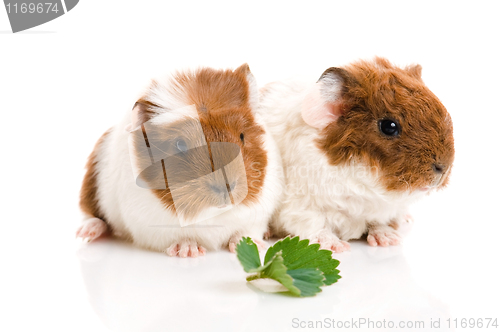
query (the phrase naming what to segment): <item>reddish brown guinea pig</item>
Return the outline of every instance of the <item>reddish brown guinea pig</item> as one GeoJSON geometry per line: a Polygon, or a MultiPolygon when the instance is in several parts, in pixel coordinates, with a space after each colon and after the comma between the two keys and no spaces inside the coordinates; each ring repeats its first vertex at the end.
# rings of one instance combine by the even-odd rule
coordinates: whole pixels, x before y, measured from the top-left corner
{"type": "Polygon", "coordinates": [[[293,81],[271,83],[263,88],[260,109],[279,147],[285,171],[285,188],[284,201],[273,221],[273,228],[280,233],[297,235],[320,243],[323,248],[341,252],[350,248],[346,240],[359,238],[366,233],[369,244],[386,246],[399,243],[400,237],[395,228],[408,218],[408,206],[417,199],[435,190],[446,186],[454,159],[454,144],[452,120],[445,107],[422,81],[420,64],[402,68],[395,66],[382,57],[370,61],[359,61],[340,67],[332,67],[324,71],[316,83],[293,81]]]}

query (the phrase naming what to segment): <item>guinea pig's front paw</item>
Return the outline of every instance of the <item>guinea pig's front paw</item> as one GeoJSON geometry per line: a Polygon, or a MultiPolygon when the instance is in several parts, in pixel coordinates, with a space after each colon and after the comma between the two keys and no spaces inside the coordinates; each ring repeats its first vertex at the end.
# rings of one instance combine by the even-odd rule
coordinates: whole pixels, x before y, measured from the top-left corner
{"type": "Polygon", "coordinates": [[[375,225],[370,227],[368,233],[367,240],[368,244],[372,246],[377,246],[379,245],[385,247],[391,245],[398,245],[401,241],[401,237],[396,229],[390,226],[382,225],[375,225]]]}
{"type": "MultiPolygon", "coordinates": [[[[235,253],[237,244],[239,243],[244,236],[235,235],[231,237],[229,241],[228,248],[231,253],[235,253]]],[[[264,241],[259,239],[253,238],[251,238],[254,243],[256,244],[259,251],[264,249],[267,247],[264,241]]]]}
{"type": "Polygon", "coordinates": [[[348,242],[340,240],[337,236],[330,231],[324,230],[318,234],[319,235],[311,239],[311,243],[320,243],[320,249],[325,249],[330,250],[336,253],[341,253],[350,250],[350,245],[348,242]]]}
{"type": "Polygon", "coordinates": [[[91,218],[84,221],[83,225],[79,227],[76,233],[76,237],[79,237],[89,242],[97,238],[106,232],[108,228],[106,223],[102,220],[98,218],[91,218]]]}
{"type": "Polygon", "coordinates": [[[205,247],[200,246],[194,241],[187,240],[183,240],[173,244],[168,248],[164,252],[171,257],[178,256],[182,258],[191,257],[196,257],[205,255],[206,251],[205,247]]]}

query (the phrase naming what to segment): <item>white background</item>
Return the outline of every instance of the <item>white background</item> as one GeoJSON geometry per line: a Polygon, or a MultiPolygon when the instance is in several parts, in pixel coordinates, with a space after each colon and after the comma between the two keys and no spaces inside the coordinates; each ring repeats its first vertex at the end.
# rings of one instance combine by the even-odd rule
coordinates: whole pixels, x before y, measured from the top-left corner
{"type": "Polygon", "coordinates": [[[223,2],[83,0],[69,13],[49,23],[18,34],[11,34],[6,12],[0,7],[1,213],[1,258],[0,281],[2,312],[1,331],[107,331],[291,331],[293,317],[303,321],[329,319],[421,320],[440,319],[442,328],[446,319],[500,317],[498,256],[499,212],[498,156],[500,68],[498,3],[494,2],[430,2],[274,1],[223,2]],[[455,123],[456,158],[450,188],[418,202],[412,209],[416,221],[400,247],[371,248],[361,241],[353,243],[351,252],[333,255],[341,261],[342,279],[313,298],[301,299],[259,292],[246,284],[244,273],[235,257],[227,252],[211,253],[199,259],[175,259],[108,240],[83,245],[73,238],[80,219],[78,196],[85,160],[99,136],[129,110],[148,79],[174,69],[203,65],[234,68],[247,61],[259,84],[295,76],[318,77],[326,68],[377,55],[384,56],[400,66],[419,62],[423,67],[423,79],[449,110],[455,123]]]}

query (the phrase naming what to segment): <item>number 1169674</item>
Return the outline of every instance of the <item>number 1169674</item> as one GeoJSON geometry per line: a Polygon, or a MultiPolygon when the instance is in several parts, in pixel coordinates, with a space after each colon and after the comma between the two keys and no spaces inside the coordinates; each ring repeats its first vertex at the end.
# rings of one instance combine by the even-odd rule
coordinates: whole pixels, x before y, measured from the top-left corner
{"type": "Polygon", "coordinates": [[[30,14],[38,13],[38,14],[55,12],[57,14],[60,9],[58,7],[58,3],[51,3],[46,3],[8,3],[5,5],[8,13],[9,14],[13,13],[16,14],[20,13],[23,14],[31,13],[30,14]]]}
{"type": "Polygon", "coordinates": [[[488,329],[498,329],[498,325],[497,318],[464,318],[460,319],[454,318],[456,319],[448,319],[446,320],[448,328],[463,329],[479,329],[483,328],[488,329]]]}

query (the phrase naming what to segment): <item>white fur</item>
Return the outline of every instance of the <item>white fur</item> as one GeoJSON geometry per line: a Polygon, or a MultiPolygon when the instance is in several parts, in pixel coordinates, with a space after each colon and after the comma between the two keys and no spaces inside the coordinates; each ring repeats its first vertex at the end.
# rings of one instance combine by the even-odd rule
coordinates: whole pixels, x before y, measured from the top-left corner
{"type": "Polygon", "coordinates": [[[407,214],[407,205],[425,193],[405,194],[396,194],[386,191],[379,183],[378,178],[362,165],[352,163],[347,166],[338,167],[330,165],[325,154],[314,144],[319,135],[320,130],[305,123],[301,115],[303,104],[311,90],[311,84],[294,81],[272,83],[264,88],[261,97],[259,112],[264,118],[268,127],[275,139],[281,153],[285,177],[285,185],[283,203],[277,212],[272,224],[276,231],[324,242],[332,241],[339,244],[339,239],[346,240],[359,238],[371,228],[376,229],[393,222],[402,221],[407,214]]]}
{"type": "MultiPolygon", "coordinates": [[[[222,214],[187,227],[180,227],[177,217],[165,208],[161,202],[150,190],[141,188],[136,185],[129,154],[128,133],[125,128],[130,125],[131,116],[128,112],[121,122],[112,129],[97,152],[97,195],[99,206],[106,220],[116,235],[132,240],[136,245],[158,251],[165,251],[170,247],[180,243],[180,255],[186,254],[187,243],[194,247],[193,241],[211,251],[228,245],[230,239],[248,235],[257,240],[262,239],[263,233],[268,229],[268,224],[282,189],[281,162],[277,146],[259,116],[256,114],[256,120],[266,131],[263,148],[267,152],[268,162],[264,183],[257,202],[250,206],[240,204],[222,214]]],[[[188,106],[181,95],[170,85],[172,78],[161,82],[148,93],[148,100],[162,107],[157,111],[162,114],[155,121],[168,121],[176,118],[182,107],[188,106]],[[174,112],[168,114],[162,112],[174,112]]],[[[257,89],[252,83],[251,89],[257,89]]]]}

